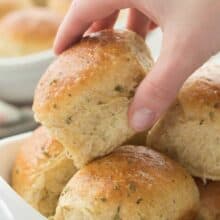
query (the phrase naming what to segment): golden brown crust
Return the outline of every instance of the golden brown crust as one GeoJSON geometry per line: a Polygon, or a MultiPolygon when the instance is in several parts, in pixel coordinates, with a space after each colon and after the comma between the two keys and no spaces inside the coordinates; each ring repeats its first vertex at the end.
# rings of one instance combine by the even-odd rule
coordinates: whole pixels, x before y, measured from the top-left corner
{"type": "Polygon", "coordinates": [[[137,35],[131,32],[106,30],[101,32],[93,34],[84,38],[77,44],[65,52],[51,65],[46,73],[42,78],[39,83],[36,90],[34,104],[33,108],[36,113],[41,112],[46,112],[54,109],[54,103],[60,103],[63,98],[63,94],[67,94],[67,103],[68,101],[68,94],[71,94],[71,97],[77,96],[90,82],[98,81],[102,79],[103,72],[105,68],[109,68],[109,62],[116,62],[115,58],[119,59],[123,57],[129,59],[133,58],[135,63],[135,59],[144,59],[147,57],[131,57],[135,54],[130,54],[132,49],[129,47],[129,43],[136,43],[136,45],[143,48],[137,48],[148,54],[148,60],[144,62],[146,63],[145,69],[150,68],[153,62],[150,57],[150,54],[143,45],[143,40],[137,35]],[[101,71],[99,71],[101,67],[101,71]]]}
{"type": "Polygon", "coordinates": [[[71,160],[66,159],[64,150],[61,144],[55,140],[51,138],[51,137],[46,129],[42,127],[40,127],[26,140],[19,151],[13,168],[12,175],[12,186],[15,190],[17,192],[34,207],[40,211],[43,214],[47,216],[54,214],[55,209],[58,198],[61,191],[65,184],[73,174],[75,170],[71,160]],[[63,176],[60,175],[59,172],[63,172],[63,176]],[[46,196],[46,198],[42,197],[46,196]]]}
{"type": "Polygon", "coordinates": [[[135,33],[128,31],[122,31],[104,30],[84,38],[77,44],[62,54],[49,68],[38,84],[35,94],[33,109],[34,110],[36,119],[49,129],[52,134],[61,142],[63,146],[67,147],[76,165],[80,167],[98,156],[103,156],[135,135],[135,131],[128,126],[127,113],[130,102],[134,95],[137,86],[149,71],[153,63],[150,53],[143,40],[135,33]],[[80,150],[77,146],[81,146],[80,150]]]}
{"type": "Polygon", "coordinates": [[[30,185],[34,182],[33,174],[41,172],[48,160],[49,160],[60,155],[64,150],[61,144],[50,137],[49,132],[43,127],[39,127],[33,134],[24,144],[21,148],[16,158],[15,166],[13,170],[12,185],[16,191],[21,193],[24,189],[24,183],[30,185]]]}
{"type": "Polygon", "coordinates": [[[147,143],[150,146],[158,150],[167,154],[182,164],[194,176],[205,179],[220,180],[220,150],[219,145],[220,141],[219,137],[220,127],[219,125],[220,121],[220,66],[218,65],[209,64],[209,65],[200,69],[191,76],[185,83],[183,87],[180,91],[176,101],[167,112],[152,129],[149,133],[147,143]]]}
{"type": "Polygon", "coordinates": [[[0,56],[9,56],[22,55],[48,49],[52,47],[53,41],[62,18],[57,15],[57,14],[47,9],[43,8],[30,8],[32,9],[27,9],[19,11],[14,12],[8,15],[1,20],[0,25],[1,42],[0,45],[0,56]]]}
{"type": "Polygon", "coordinates": [[[182,104],[183,108],[187,111],[193,110],[195,116],[197,113],[201,113],[197,116],[200,117],[202,116],[200,115],[207,111],[207,108],[211,109],[212,107],[214,111],[219,112],[220,106],[220,78],[219,80],[220,72],[220,65],[216,65],[210,64],[210,65],[203,67],[193,74],[186,82],[183,87],[180,91],[178,98],[179,102],[182,104]]]}
{"type": "Polygon", "coordinates": [[[76,174],[66,186],[62,194],[56,211],[55,220],[68,220],[74,217],[79,220],[84,219],[99,220],[104,219],[108,220],[115,219],[129,219],[133,220],[146,219],[171,219],[173,220],[186,219],[185,216],[188,216],[187,220],[194,219],[196,211],[198,207],[199,198],[198,191],[194,182],[190,176],[177,164],[166,157],[145,147],[124,146],[118,149],[106,157],[95,160],[80,170],[76,174]]]}
{"type": "Polygon", "coordinates": [[[196,182],[198,186],[200,193],[200,198],[201,202],[200,203],[200,209],[199,214],[197,219],[200,220],[216,220],[220,219],[220,182],[215,182],[209,181],[206,183],[205,183],[198,179],[196,179],[196,182]]]}

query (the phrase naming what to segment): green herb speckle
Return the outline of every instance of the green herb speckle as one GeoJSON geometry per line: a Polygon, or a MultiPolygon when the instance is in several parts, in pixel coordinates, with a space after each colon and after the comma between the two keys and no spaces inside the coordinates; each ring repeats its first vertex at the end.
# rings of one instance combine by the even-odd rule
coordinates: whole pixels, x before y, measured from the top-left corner
{"type": "Polygon", "coordinates": [[[135,91],[134,90],[130,90],[129,93],[129,98],[134,97],[135,93],[135,91]]]}
{"type": "Polygon", "coordinates": [[[140,220],[145,220],[145,218],[140,215],[142,214],[138,213],[139,219],[140,220]]]}
{"type": "Polygon", "coordinates": [[[136,186],[134,182],[130,182],[128,188],[129,186],[129,190],[132,192],[135,192],[136,190],[136,186]]]}
{"type": "Polygon", "coordinates": [[[66,124],[70,125],[72,122],[72,116],[70,116],[66,118],[66,124]]]}
{"type": "Polygon", "coordinates": [[[53,85],[57,83],[57,80],[55,79],[51,81],[50,84],[51,85],[53,85]]]}
{"type": "Polygon", "coordinates": [[[121,220],[120,215],[120,206],[118,206],[116,212],[116,213],[113,220],[121,220]]]}
{"type": "Polygon", "coordinates": [[[43,153],[45,157],[50,157],[49,153],[45,151],[43,153]]]}
{"type": "Polygon", "coordinates": [[[102,202],[106,202],[108,200],[104,197],[100,199],[102,202]]]}
{"type": "Polygon", "coordinates": [[[202,125],[204,123],[204,119],[200,120],[199,124],[202,125]]]}
{"type": "Polygon", "coordinates": [[[214,118],[214,112],[209,112],[209,117],[212,121],[214,118]]]}
{"type": "Polygon", "coordinates": [[[120,185],[119,184],[115,184],[113,188],[115,190],[120,190],[120,185]]]}
{"type": "Polygon", "coordinates": [[[120,85],[118,85],[113,89],[118,92],[123,92],[124,90],[124,88],[120,85]]]}
{"type": "Polygon", "coordinates": [[[143,200],[144,199],[140,198],[136,201],[136,204],[140,204],[143,200]]]}
{"type": "Polygon", "coordinates": [[[219,108],[220,107],[220,103],[215,103],[214,106],[214,108],[219,108]]]}

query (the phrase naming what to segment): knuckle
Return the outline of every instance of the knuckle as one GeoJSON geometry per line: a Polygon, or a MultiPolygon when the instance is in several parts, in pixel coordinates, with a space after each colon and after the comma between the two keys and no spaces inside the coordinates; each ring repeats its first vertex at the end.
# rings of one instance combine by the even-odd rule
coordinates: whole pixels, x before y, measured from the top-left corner
{"type": "Polygon", "coordinates": [[[171,93],[172,94],[171,90],[163,86],[159,85],[159,83],[157,83],[151,80],[147,80],[146,84],[144,85],[149,89],[147,89],[149,92],[151,96],[152,97],[153,97],[155,102],[161,102],[165,103],[166,102],[170,102],[172,99],[171,93]]]}

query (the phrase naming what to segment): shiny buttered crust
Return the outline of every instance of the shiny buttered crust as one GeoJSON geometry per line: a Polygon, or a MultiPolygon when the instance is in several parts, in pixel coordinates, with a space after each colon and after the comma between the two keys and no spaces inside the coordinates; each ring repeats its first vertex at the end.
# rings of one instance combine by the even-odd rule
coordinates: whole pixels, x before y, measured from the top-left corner
{"type": "Polygon", "coordinates": [[[32,8],[13,12],[3,18],[0,22],[0,56],[7,57],[16,56],[20,56],[38,52],[48,49],[52,47],[55,36],[60,23],[62,19],[54,12],[48,9],[42,8],[32,8]]]}
{"type": "Polygon", "coordinates": [[[48,0],[48,7],[56,12],[62,14],[60,15],[65,15],[67,12],[69,8],[70,7],[73,0],[48,0]]]}
{"type": "Polygon", "coordinates": [[[176,220],[193,220],[197,211],[199,203],[199,193],[194,181],[188,173],[176,163],[172,161],[167,157],[145,147],[139,146],[125,146],[119,148],[108,156],[94,161],[77,172],[64,189],[60,197],[54,220],[70,220],[74,219],[81,220],[120,220],[140,220],[144,219],[149,220],[165,220],[169,219],[176,220]]]}
{"type": "Polygon", "coordinates": [[[21,148],[18,153],[13,169],[12,176],[12,187],[29,203],[35,208],[41,212],[44,216],[49,216],[54,214],[58,199],[63,188],[76,171],[72,161],[67,159],[63,148],[61,144],[56,141],[52,139],[45,128],[41,127],[34,132],[30,138],[24,142],[21,148]]]}
{"type": "Polygon", "coordinates": [[[200,203],[200,207],[199,214],[196,220],[219,220],[220,218],[220,182],[207,182],[206,184],[199,180],[196,181],[199,188],[201,201],[200,203]]]}
{"type": "Polygon", "coordinates": [[[209,66],[201,68],[188,79],[179,93],[177,100],[164,116],[153,128],[149,133],[147,140],[147,144],[152,147],[167,154],[178,161],[190,171],[192,175],[205,179],[220,180],[220,98],[220,66],[211,64],[209,66]]]}
{"type": "Polygon", "coordinates": [[[22,7],[31,6],[31,4],[29,0],[0,0],[0,18],[1,18],[11,12],[15,10],[21,9],[22,7]]]}
{"type": "Polygon", "coordinates": [[[70,156],[74,161],[77,167],[81,167],[88,162],[97,157],[107,154],[130,138],[135,135],[135,131],[129,127],[127,118],[128,107],[134,95],[136,88],[152,67],[153,62],[148,49],[142,39],[134,33],[129,31],[118,31],[106,30],[101,32],[95,33],[83,39],[77,44],[62,54],[49,68],[40,81],[36,89],[33,109],[35,113],[35,118],[49,129],[53,136],[63,144],[69,152],[70,156]]]}

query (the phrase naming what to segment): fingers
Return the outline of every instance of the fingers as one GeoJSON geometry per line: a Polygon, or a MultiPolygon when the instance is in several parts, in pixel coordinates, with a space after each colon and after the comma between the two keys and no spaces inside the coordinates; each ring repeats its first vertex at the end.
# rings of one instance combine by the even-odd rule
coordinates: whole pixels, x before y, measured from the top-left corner
{"type": "Polygon", "coordinates": [[[163,43],[163,48],[159,59],[147,77],[143,81],[137,90],[134,100],[130,107],[129,112],[129,120],[131,127],[138,131],[142,131],[151,127],[156,121],[160,115],[164,113],[175,98],[180,88],[188,76],[194,72],[204,61],[203,57],[198,58],[198,54],[196,54],[192,44],[189,39],[182,43],[180,37],[176,37],[172,38],[170,33],[169,35],[170,38],[165,39],[163,43]]]}
{"type": "Polygon", "coordinates": [[[78,40],[91,25],[94,21],[101,20],[109,16],[118,10],[122,8],[127,7],[127,2],[130,2],[125,0],[121,1],[103,0],[92,0],[92,4],[90,0],[74,0],[65,18],[58,31],[57,38],[56,36],[54,47],[55,52],[58,54],[67,48],[72,44],[78,40]]]}
{"type": "Polygon", "coordinates": [[[150,22],[150,20],[141,12],[136,9],[130,9],[129,15],[128,18],[127,28],[137,33],[144,38],[146,37],[148,29],[150,22]]]}
{"type": "Polygon", "coordinates": [[[86,34],[93,33],[91,32],[96,32],[104,29],[113,28],[114,25],[118,17],[119,11],[117,11],[115,12],[106,18],[103,19],[93,23],[89,29],[87,30],[86,34]]]}

